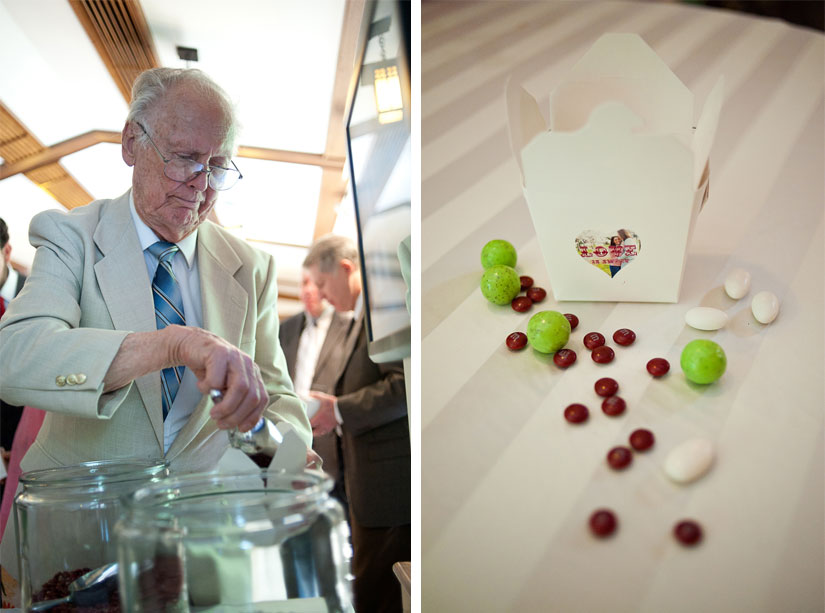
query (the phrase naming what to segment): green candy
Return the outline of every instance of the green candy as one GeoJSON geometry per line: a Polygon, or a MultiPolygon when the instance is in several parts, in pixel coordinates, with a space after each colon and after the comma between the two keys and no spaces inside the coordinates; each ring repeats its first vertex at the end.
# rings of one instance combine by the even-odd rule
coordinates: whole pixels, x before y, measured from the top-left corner
{"type": "Polygon", "coordinates": [[[497,265],[489,268],[483,273],[480,285],[483,296],[492,303],[499,305],[504,305],[508,304],[518,295],[521,285],[518,273],[511,267],[503,265],[497,265]]]}
{"type": "Polygon", "coordinates": [[[481,256],[481,264],[485,270],[493,266],[500,265],[515,267],[517,260],[517,254],[516,250],[512,244],[505,240],[496,239],[490,241],[482,247],[481,256]]]}
{"type": "Polygon", "coordinates": [[[527,330],[527,335],[530,345],[536,350],[543,353],[553,353],[564,347],[568,341],[571,331],[571,325],[564,315],[556,311],[542,311],[532,316],[528,323],[527,330]]]}
{"type": "Polygon", "coordinates": [[[726,368],[726,356],[722,348],[716,343],[710,340],[702,339],[690,341],[683,349],[680,359],[680,365],[687,379],[698,384],[711,384],[722,376],[726,368]]]}

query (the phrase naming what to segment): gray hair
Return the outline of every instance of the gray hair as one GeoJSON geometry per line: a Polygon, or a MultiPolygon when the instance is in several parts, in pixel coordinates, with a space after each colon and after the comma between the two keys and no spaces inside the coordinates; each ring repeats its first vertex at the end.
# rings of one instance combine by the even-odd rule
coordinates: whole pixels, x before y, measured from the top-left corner
{"type": "MultiPolygon", "coordinates": [[[[198,69],[179,69],[162,67],[146,70],[135,79],[132,89],[130,106],[126,121],[139,123],[148,128],[153,110],[169,90],[178,85],[186,85],[191,87],[200,95],[221,108],[226,122],[223,148],[230,155],[234,154],[239,127],[234,106],[226,92],[204,72],[198,69]]],[[[148,144],[146,135],[141,130],[137,136],[140,142],[148,144]]]]}
{"type": "Polygon", "coordinates": [[[347,259],[358,265],[359,260],[357,247],[353,240],[344,236],[329,234],[316,240],[311,247],[303,263],[305,269],[317,264],[320,271],[326,273],[333,271],[341,259],[347,259]]]}

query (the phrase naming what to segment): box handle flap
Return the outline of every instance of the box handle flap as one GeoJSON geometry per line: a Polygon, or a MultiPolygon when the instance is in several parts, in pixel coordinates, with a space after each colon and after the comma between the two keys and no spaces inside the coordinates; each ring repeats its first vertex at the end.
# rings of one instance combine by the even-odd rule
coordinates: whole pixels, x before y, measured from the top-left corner
{"type": "Polygon", "coordinates": [[[707,98],[693,137],[694,167],[693,186],[698,189],[705,168],[707,164],[711,147],[714,139],[724,98],[724,76],[720,76],[707,98]]]}
{"type": "Polygon", "coordinates": [[[547,130],[547,125],[541,113],[536,100],[522,87],[514,82],[513,77],[509,76],[505,85],[505,99],[508,122],[508,129],[511,148],[521,175],[522,187],[525,183],[521,152],[524,147],[537,135],[547,130]]]}

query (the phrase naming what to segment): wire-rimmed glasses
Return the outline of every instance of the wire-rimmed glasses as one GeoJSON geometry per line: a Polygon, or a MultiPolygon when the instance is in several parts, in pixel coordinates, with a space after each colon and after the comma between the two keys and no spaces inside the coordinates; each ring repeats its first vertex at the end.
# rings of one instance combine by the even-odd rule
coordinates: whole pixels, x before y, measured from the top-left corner
{"type": "Polygon", "coordinates": [[[231,159],[232,169],[216,165],[208,166],[194,160],[178,157],[166,158],[157,147],[146,129],[141,123],[135,122],[143,131],[153,148],[165,164],[164,169],[164,175],[171,180],[182,183],[190,181],[197,175],[206,172],[209,186],[216,190],[224,191],[234,186],[243,176],[233,161],[231,159]]]}

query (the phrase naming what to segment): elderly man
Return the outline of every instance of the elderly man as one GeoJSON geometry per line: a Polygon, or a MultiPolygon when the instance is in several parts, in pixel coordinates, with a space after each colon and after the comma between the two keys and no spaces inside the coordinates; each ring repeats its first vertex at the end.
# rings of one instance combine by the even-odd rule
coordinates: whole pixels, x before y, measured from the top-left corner
{"type": "Polygon", "coordinates": [[[358,252],[354,242],[345,237],[330,235],[315,241],[303,263],[323,297],[340,312],[353,311],[353,318],[343,346],[343,363],[331,394],[312,391],[310,395],[320,400],[320,407],[311,420],[314,435],[321,436],[339,426],[341,430],[347,495],[349,500],[352,532],[355,609],[359,611],[402,611],[401,590],[392,570],[392,563],[411,559],[411,473],[410,440],[403,369],[400,363],[378,365],[369,360],[358,252]]]}
{"type": "Polygon", "coordinates": [[[309,446],[312,437],[302,403],[294,393],[279,343],[274,260],[205,219],[215,204],[219,191],[231,188],[242,176],[231,159],[236,135],[234,112],[226,94],[201,71],[161,68],[143,72],[134,83],[130,108],[122,134],[122,158],[133,170],[132,188],[117,199],[96,201],[68,212],[46,211],[32,219],[29,238],[37,250],[28,283],[9,308],[0,327],[0,396],[9,403],[34,405],[48,411],[40,433],[21,464],[23,471],[101,459],[166,457],[177,471],[212,470],[229,444],[224,429],[250,430],[262,415],[290,422],[309,446]],[[207,394],[212,387],[223,391],[223,400],[212,407],[207,394]]]}

